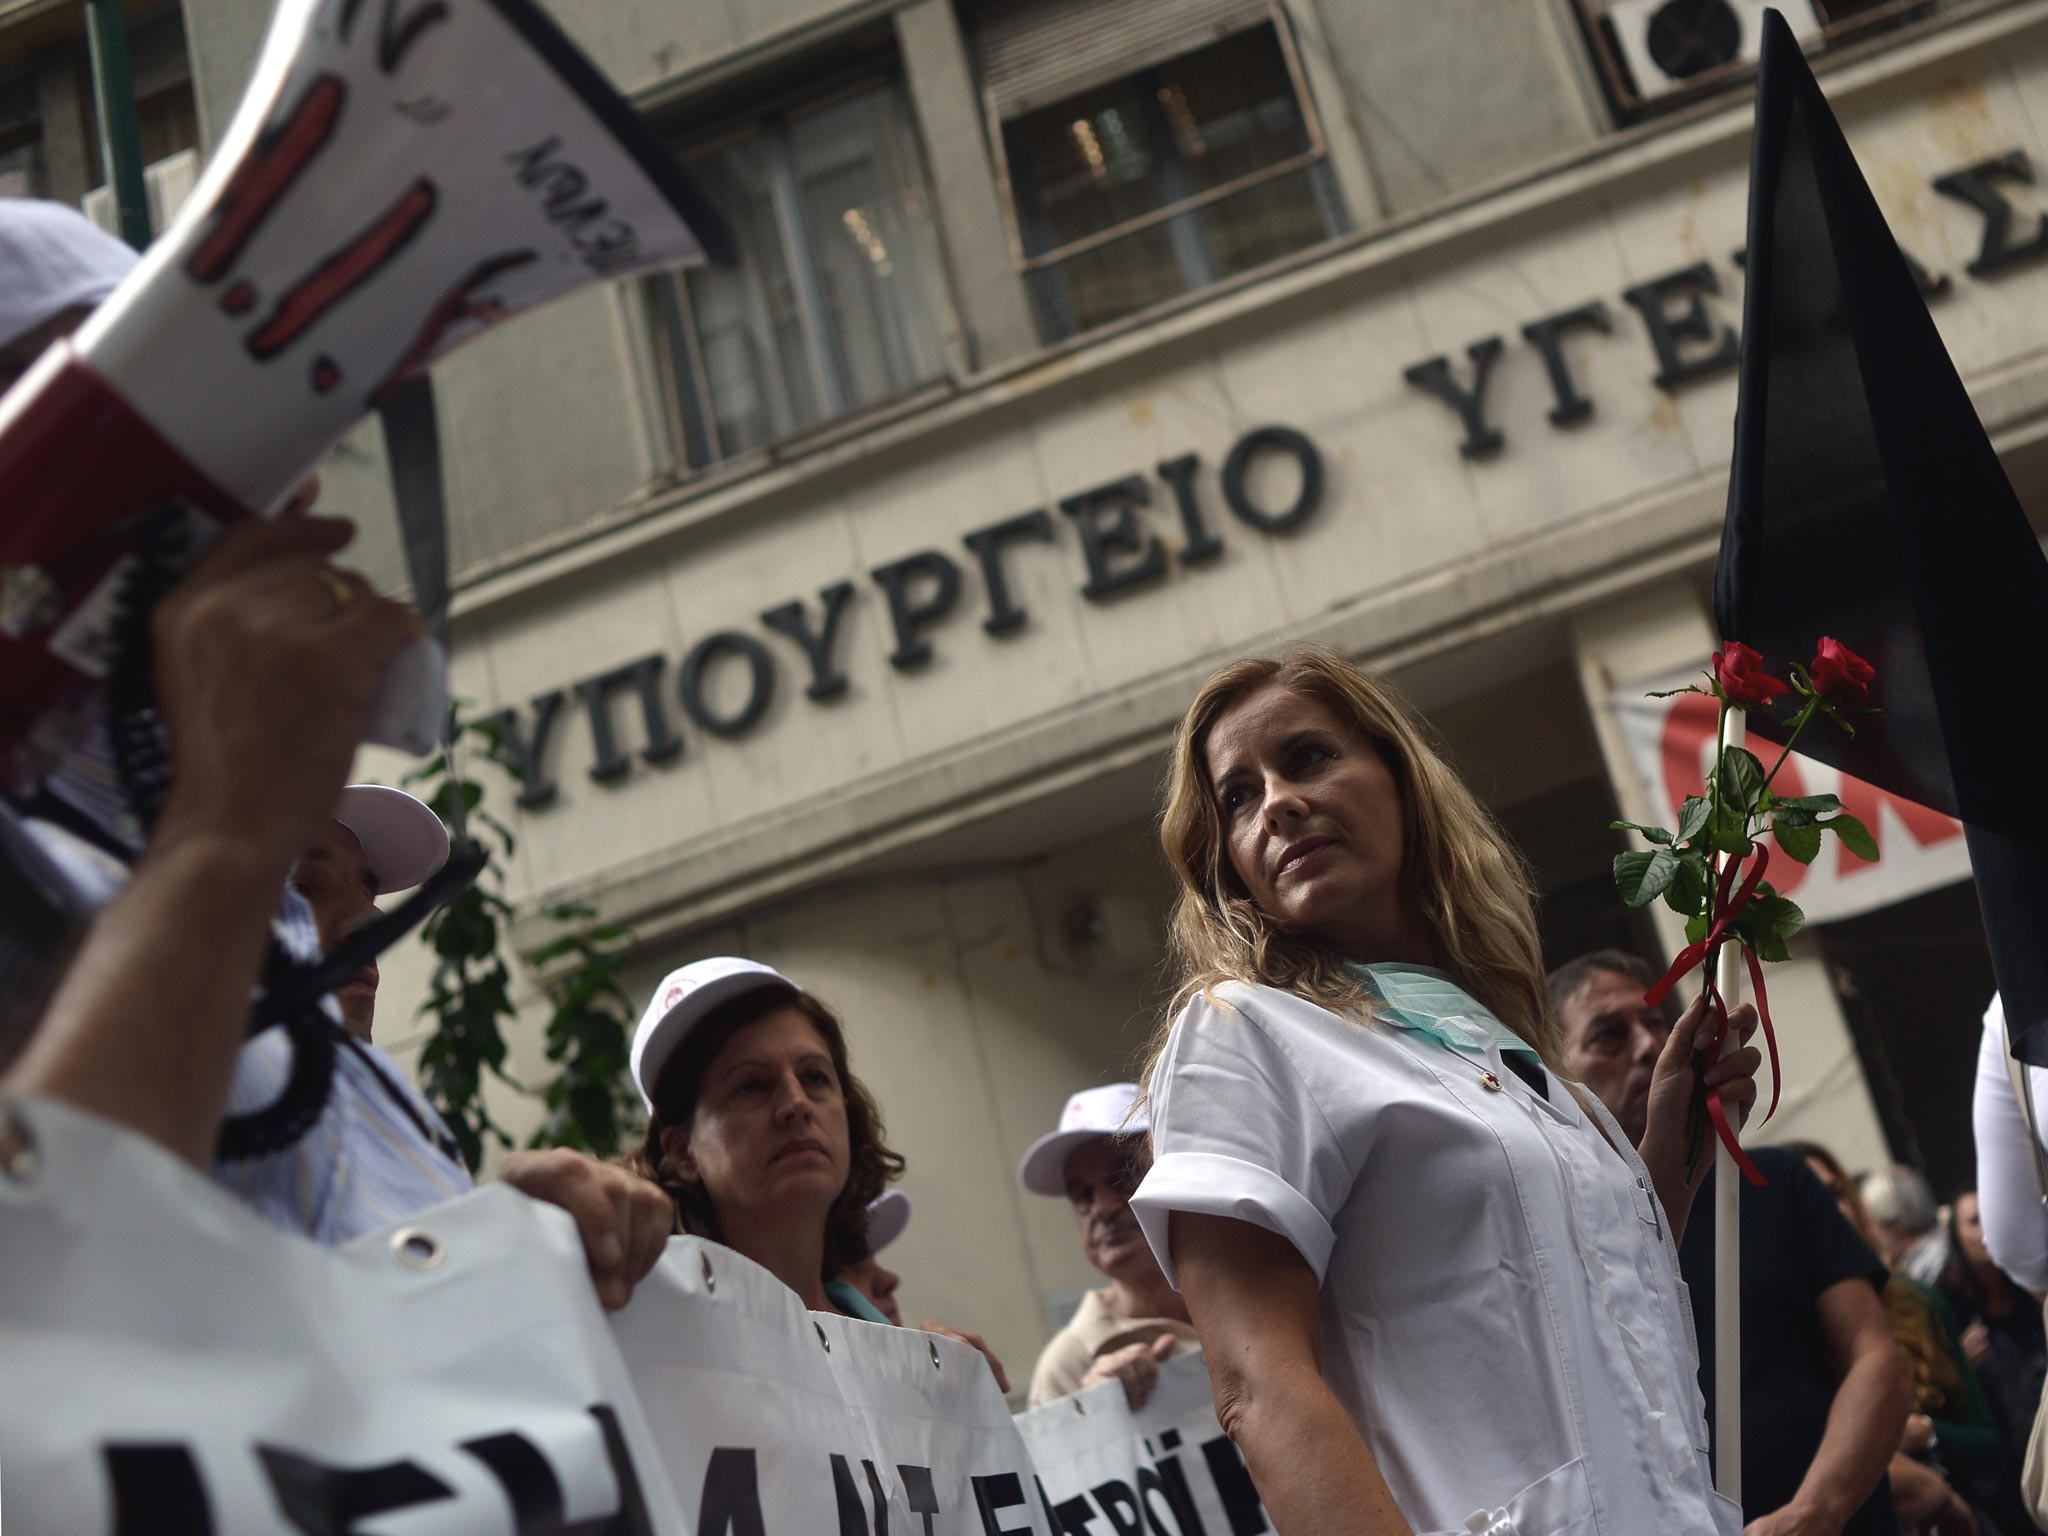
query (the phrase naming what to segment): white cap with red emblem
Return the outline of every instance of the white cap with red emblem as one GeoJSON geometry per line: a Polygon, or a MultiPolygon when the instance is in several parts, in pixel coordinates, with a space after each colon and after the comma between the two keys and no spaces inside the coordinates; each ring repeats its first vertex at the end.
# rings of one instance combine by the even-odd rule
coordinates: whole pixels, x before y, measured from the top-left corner
{"type": "Polygon", "coordinates": [[[644,1101],[652,1111],[654,1090],[666,1063],[705,1016],[723,1003],[764,987],[777,986],[793,992],[800,989],[773,968],[745,958],[722,956],[696,961],[670,972],[658,986],[637,1027],[630,1055],[630,1071],[644,1101]]]}

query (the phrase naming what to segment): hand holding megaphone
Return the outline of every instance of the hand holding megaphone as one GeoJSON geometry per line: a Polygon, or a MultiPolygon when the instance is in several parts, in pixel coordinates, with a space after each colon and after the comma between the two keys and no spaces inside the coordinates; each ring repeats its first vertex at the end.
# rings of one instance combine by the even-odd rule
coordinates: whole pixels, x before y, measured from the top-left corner
{"type": "MultiPolygon", "coordinates": [[[[178,498],[225,526],[275,509],[352,424],[447,350],[512,314],[590,282],[725,253],[730,238],[676,163],[531,0],[283,0],[245,101],[179,218],[73,341],[56,346],[0,403],[0,749],[17,744],[67,691],[105,673],[108,632],[138,516],[178,498]]],[[[446,693],[440,652],[422,640],[395,658],[368,726],[371,739],[424,752],[439,736],[446,693]]]]}

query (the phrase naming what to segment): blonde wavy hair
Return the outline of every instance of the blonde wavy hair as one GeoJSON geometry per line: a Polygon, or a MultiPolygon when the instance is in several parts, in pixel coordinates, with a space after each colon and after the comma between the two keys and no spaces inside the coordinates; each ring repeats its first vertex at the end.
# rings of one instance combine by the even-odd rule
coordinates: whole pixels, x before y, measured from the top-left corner
{"type": "Polygon", "coordinates": [[[1226,666],[1208,679],[1187,711],[1176,734],[1160,829],[1162,848],[1181,884],[1168,939],[1179,987],[1146,1052],[1147,1082],[1179,1011],[1190,998],[1230,980],[1276,987],[1363,1021],[1373,1017],[1372,998],[1346,957],[1288,930],[1258,907],[1229,863],[1222,809],[1211,786],[1205,755],[1209,733],[1224,712],[1259,689],[1274,685],[1324,706],[1374,746],[1395,778],[1403,811],[1402,894],[1427,924],[1439,961],[1457,982],[1558,1070],[1562,1051],[1548,1002],[1529,871],[1496,822],[1441,756],[1423,727],[1387,683],[1327,649],[1303,646],[1278,659],[1248,658],[1226,666]]]}

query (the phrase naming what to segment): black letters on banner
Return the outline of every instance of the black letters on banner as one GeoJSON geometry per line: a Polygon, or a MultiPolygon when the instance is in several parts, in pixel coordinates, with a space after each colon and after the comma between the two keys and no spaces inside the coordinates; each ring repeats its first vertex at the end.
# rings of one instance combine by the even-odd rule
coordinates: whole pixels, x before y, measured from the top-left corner
{"type": "Polygon", "coordinates": [[[620,751],[612,728],[609,701],[613,691],[630,684],[639,694],[647,742],[642,754],[649,763],[663,762],[681,753],[682,745],[667,717],[660,698],[659,681],[666,659],[657,652],[573,685],[584,706],[590,725],[595,759],[588,776],[600,783],[618,779],[630,771],[630,759],[620,751]]]}
{"type": "Polygon", "coordinates": [[[1703,261],[1625,290],[1623,298],[1640,312],[1660,369],[1652,381],[1658,389],[1673,393],[1680,386],[1734,365],[1740,348],[1734,329],[1724,325],[1717,335],[1703,295],[1720,293],[1720,281],[1713,267],[1703,261]],[[1688,359],[1682,355],[1682,341],[1716,341],[1713,351],[1688,359]],[[1687,299],[1684,307],[1673,313],[1666,305],[1676,296],[1687,299]]]}
{"type": "Polygon", "coordinates": [[[1130,1487],[1119,1480],[1112,1479],[1091,1489],[1090,1494],[1114,1529],[1114,1536],[1145,1536],[1144,1522],[1137,1495],[1130,1487]]]}
{"type": "Polygon", "coordinates": [[[520,782],[516,803],[527,810],[543,807],[554,801],[558,787],[546,769],[545,752],[565,697],[564,690],[556,689],[532,698],[533,728],[530,735],[521,733],[518,709],[509,708],[496,712],[479,722],[484,729],[496,732],[518,765],[520,782]]]}
{"type": "Polygon", "coordinates": [[[922,1518],[922,1536],[933,1536],[934,1520],[940,1509],[931,1468],[909,1464],[898,1464],[897,1471],[904,1484],[908,1507],[922,1518]]]}
{"type": "Polygon", "coordinates": [[[897,670],[908,670],[928,661],[932,653],[930,644],[922,637],[921,630],[948,613],[957,601],[962,580],[958,566],[941,551],[926,549],[873,569],[872,576],[882,588],[889,608],[896,642],[888,660],[897,670]],[[910,591],[913,580],[930,582],[930,590],[922,600],[913,600],[910,591]]]}
{"type": "Polygon", "coordinates": [[[1971,275],[1980,276],[2038,259],[2048,252],[2048,215],[2043,215],[2031,238],[2018,246],[2011,243],[2014,207],[1993,182],[2004,180],[2033,183],[2030,160],[2023,149],[2016,149],[1933,180],[1934,190],[1972,206],[1984,221],[1979,253],[1965,268],[1971,275]]]}
{"type": "Polygon", "coordinates": [[[1197,499],[1194,482],[1199,463],[1197,455],[1190,453],[1158,463],[1157,472],[1172,490],[1187,540],[1176,558],[1184,566],[1200,565],[1220,557],[1224,548],[1221,540],[1208,526],[1197,499]]]}
{"type": "Polygon", "coordinates": [[[692,721],[711,734],[728,738],[739,736],[758,722],[772,700],[775,678],[775,663],[767,648],[749,634],[732,630],[716,632],[699,641],[685,656],[678,678],[681,707],[692,721]],[[721,653],[737,654],[748,665],[749,683],[745,701],[737,711],[723,716],[714,713],[704,696],[704,680],[709,668],[721,653]]]}
{"type": "Polygon", "coordinates": [[[1285,426],[1265,426],[1246,433],[1233,447],[1222,469],[1222,484],[1227,505],[1239,520],[1269,533],[1290,532],[1316,511],[1323,493],[1323,468],[1320,453],[1304,434],[1285,426]],[[1249,494],[1246,478],[1253,456],[1268,450],[1290,454],[1297,460],[1302,480],[1292,507],[1271,513],[1257,506],[1249,494]]]}
{"type": "Polygon", "coordinates": [[[352,1536],[357,1519],[451,1498],[454,1490],[411,1461],[398,1461],[362,1468],[339,1468],[274,1446],[258,1445],[257,1450],[285,1516],[304,1536],[352,1536]]]}
{"type": "Polygon", "coordinates": [[[1568,330],[1592,329],[1610,335],[1614,327],[1605,303],[1597,300],[1528,323],[1522,329],[1523,336],[1541,355],[1557,402],[1547,417],[1553,426],[1563,427],[1590,417],[1595,409],[1592,401],[1578,392],[1559,338],[1568,330]]]}
{"type": "Polygon", "coordinates": [[[1155,1468],[1141,1465],[1137,1468],[1138,1494],[1147,1522],[1156,1536],[1207,1536],[1177,1458],[1170,1458],[1155,1468]],[[1172,1517],[1173,1527],[1169,1532],[1161,1517],[1155,1496],[1163,1502],[1172,1517]]]}
{"type": "Polygon", "coordinates": [[[1084,597],[1098,602],[1162,576],[1166,570],[1165,548],[1156,536],[1144,531],[1137,510],[1151,501],[1150,487],[1142,477],[1133,475],[1089,489],[1059,502],[1062,511],[1073,519],[1080,533],[1089,576],[1082,590],[1084,597]],[[1122,555],[1137,555],[1135,562],[1116,568],[1115,558],[1122,555]]]}
{"type": "Polygon", "coordinates": [[[984,1536],[1030,1536],[1028,1526],[1011,1527],[1001,1524],[1001,1511],[1027,1505],[1020,1478],[1013,1472],[985,1476],[973,1477],[971,1481],[984,1536]]]}
{"type": "Polygon", "coordinates": [[[986,633],[997,636],[1013,632],[1026,624],[1026,611],[1014,600],[1001,559],[1003,546],[1029,538],[1053,543],[1055,534],[1050,515],[1040,507],[966,533],[963,541],[979,562],[991,610],[982,625],[986,633]]]}
{"type": "Polygon", "coordinates": [[[720,1447],[714,1450],[708,1462],[695,1528],[695,1536],[766,1536],[758,1483],[757,1453],[752,1448],[720,1447]]]}
{"type": "Polygon", "coordinates": [[[210,1508],[194,1459],[186,1447],[173,1443],[111,1443],[103,1446],[103,1459],[112,1497],[112,1536],[142,1536],[145,1532],[170,1531],[208,1536],[215,1530],[210,1508]]]}
{"type": "MultiPolygon", "coordinates": [[[[511,1506],[517,1536],[654,1536],[642,1489],[614,1409],[601,1403],[588,1409],[602,1439],[618,1493],[617,1511],[570,1525],[564,1519],[561,1485],[544,1450],[519,1431],[508,1431],[461,1442],[457,1447],[489,1469],[511,1506]]],[[[412,1460],[401,1460],[360,1468],[337,1467],[300,1452],[259,1442],[253,1448],[284,1517],[304,1536],[356,1536],[358,1520],[456,1497],[453,1489],[412,1460]]],[[[110,1443],[101,1448],[113,1502],[111,1536],[149,1536],[168,1530],[183,1536],[212,1536],[216,1528],[194,1455],[188,1446],[174,1443],[110,1443]]],[[[733,1536],[763,1536],[756,1498],[753,1524],[736,1524],[733,1536]]]]}
{"type": "Polygon", "coordinates": [[[1466,349],[1473,368],[1473,381],[1469,391],[1456,384],[1448,357],[1441,354],[1405,369],[1403,377],[1410,384],[1446,403],[1458,414],[1466,433],[1459,450],[1462,456],[1475,459],[1497,452],[1505,443],[1504,435],[1486,422],[1485,398],[1494,366],[1502,352],[1502,339],[1497,334],[1472,343],[1466,349]]]}
{"type": "Polygon", "coordinates": [[[846,610],[855,592],[852,582],[841,581],[821,590],[819,595],[823,610],[822,621],[814,631],[810,624],[805,603],[796,599],[761,614],[765,626],[790,638],[802,649],[811,667],[811,679],[804,692],[810,700],[821,702],[841,696],[848,687],[847,675],[833,660],[836,639],[846,610]]]}
{"type": "Polygon", "coordinates": [[[1263,1536],[1269,1529],[1260,1499],[1240,1452],[1227,1435],[1220,1435],[1202,1444],[1202,1453],[1230,1523],[1230,1536],[1263,1536]]]}

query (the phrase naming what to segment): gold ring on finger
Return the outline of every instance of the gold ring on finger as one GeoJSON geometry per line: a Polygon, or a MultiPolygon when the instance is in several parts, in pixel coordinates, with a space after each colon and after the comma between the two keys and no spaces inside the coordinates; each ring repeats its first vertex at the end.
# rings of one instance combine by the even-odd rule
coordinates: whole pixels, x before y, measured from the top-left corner
{"type": "Polygon", "coordinates": [[[353,587],[344,577],[330,569],[322,568],[315,571],[315,576],[335,600],[335,612],[339,613],[353,601],[355,594],[353,587]]]}

